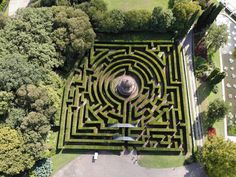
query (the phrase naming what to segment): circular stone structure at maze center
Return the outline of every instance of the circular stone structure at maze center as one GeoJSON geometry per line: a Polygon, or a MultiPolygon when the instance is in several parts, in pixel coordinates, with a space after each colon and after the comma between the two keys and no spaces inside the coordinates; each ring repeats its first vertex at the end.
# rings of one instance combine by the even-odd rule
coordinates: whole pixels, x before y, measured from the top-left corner
{"type": "Polygon", "coordinates": [[[118,93],[122,96],[127,97],[131,96],[133,97],[137,95],[138,87],[136,80],[132,77],[127,75],[123,75],[125,76],[122,76],[118,79],[116,88],[117,88],[118,93]]]}

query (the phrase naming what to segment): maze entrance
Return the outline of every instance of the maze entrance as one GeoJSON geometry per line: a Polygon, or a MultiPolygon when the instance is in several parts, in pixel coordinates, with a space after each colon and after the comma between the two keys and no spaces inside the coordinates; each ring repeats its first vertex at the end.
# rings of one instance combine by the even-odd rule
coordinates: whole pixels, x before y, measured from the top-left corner
{"type": "Polygon", "coordinates": [[[170,41],[152,41],[148,42],[112,42],[106,43],[100,42],[96,42],[89,54],[81,63],[69,80],[64,92],[63,104],[61,117],[60,132],[58,147],[60,149],[89,149],[112,150],[121,150],[125,147],[148,151],[164,151],[187,152],[189,148],[189,118],[186,103],[185,83],[183,73],[182,59],[180,53],[179,47],[170,41]]]}

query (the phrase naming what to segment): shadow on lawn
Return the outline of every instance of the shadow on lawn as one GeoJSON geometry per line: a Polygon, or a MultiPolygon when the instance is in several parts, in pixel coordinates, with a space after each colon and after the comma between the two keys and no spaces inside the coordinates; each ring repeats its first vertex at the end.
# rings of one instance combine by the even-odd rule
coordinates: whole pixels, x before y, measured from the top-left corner
{"type": "Polygon", "coordinates": [[[195,94],[198,96],[198,105],[200,105],[210,94],[213,88],[206,82],[202,82],[200,86],[198,86],[198,87],[195,94]]]}

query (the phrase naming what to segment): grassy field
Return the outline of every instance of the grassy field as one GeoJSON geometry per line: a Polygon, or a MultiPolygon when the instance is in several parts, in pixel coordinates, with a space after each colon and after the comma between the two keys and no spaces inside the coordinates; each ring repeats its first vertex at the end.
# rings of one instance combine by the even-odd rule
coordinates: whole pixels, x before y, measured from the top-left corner
{"type": "Polygon", "coordinates": [[[154,7],[159,6],[163,7],[164,8],[168,8],[168,0],[103,0],[107,3],[108,7],[109,10],[116,9],[120,9],[125,11],[129,10],[138,9],[145,9],[151,11],[152,11],[154,7]]]}
{"type": "MultiPolygon", "coordinates": [[[[198,92],[202,94],[199,94],[199,101],[201,105],[200,104],[201,110],[202,111],[206,111],[208,106],[211,101],[212,103],[215,99],[220,98],[218,99],[223,99],[222,88],[222,83],[218,84],[218,93],[216,94],[210,91],[209,87],[204,83],[199,86],[198,92]]],[[[215,123],[214,125],[215,129],[216,127],[217,135],[222,136],[224,136],[224,121],[222,120],[215,123]]],[[[220,54],[218,50],[213,56],[213,61],[215,65],[215,66],[220,68],[220,54]]],[[[200,85],[199,83],[198,85],[200,85]]]]}
{"type": "Polygon", "coordinates": [[[184,165],[185,158],[186,157],[182,155],[176,156],[178,155],[142,155],[139,160],[138,162],[140,166],[146,167],[149,168],[168,168],[182,166],[184,165]]]}
{"type": "Polygon", "coordinates": [[[75,159],[79,154],[80,153],[61,153],[57,154],[52,157],[53,167],[53,174],[54,174],[61,168],[67,164],[71,161],[75,159]]]}

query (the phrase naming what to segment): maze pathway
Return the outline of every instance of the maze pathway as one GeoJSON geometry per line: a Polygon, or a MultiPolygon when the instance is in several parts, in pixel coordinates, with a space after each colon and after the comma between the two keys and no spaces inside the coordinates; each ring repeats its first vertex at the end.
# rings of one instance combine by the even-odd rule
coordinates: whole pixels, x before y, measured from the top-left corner
{"type": "Polygon", "coordinates": [[[97,41],[88,55],[74,72],[65,89],[62,109],[58,147],[60,149],[82,149],[121,150],[125,147],[129,149],[134,148],[141,151],[154,151],[187,152],[189,148],[190,141],[189,126],[189,118],[186,98],[185,85],[180,47],[169,41],[126,42],[110,42],[106,43],[97,41]],[[117,87],[119,81],[122,76],[132,77],[137,86],[135,93],[129,96],[122,95],[118,92],[117,87]]]}

